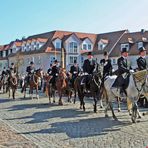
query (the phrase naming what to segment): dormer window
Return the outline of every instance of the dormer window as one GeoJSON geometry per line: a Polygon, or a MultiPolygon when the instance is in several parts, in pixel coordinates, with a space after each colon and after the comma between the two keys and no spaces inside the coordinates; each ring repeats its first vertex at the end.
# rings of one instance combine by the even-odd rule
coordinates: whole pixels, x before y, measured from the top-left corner
{"type": "Polygon", "coordinates": [[[87,50],[87,44],[83,44],[83,50],[87,50]]]}
{"type": "Polygon", "coordinates": [[[129,44],[128,43],[126,44],[121,44],[121,52],[123,48],[126,48],[128,52],[129,48],[129,44]]]}
{"type": "Polygon", "coordinates": [[[40,48],[40,44],[38,42],[36,45],[37,50],[38,49],[40,48]]]}
{"type": "Polygon", "coordinates": [[[91,50],[92,48],[91,44],[88,44],[88,50],[91,50]]]}
{"type": "Polygon", "coordinates": [[[104,39],[101,39],[98,43],[98,50],[103,50],[108,44],[108,40],[104,39]]]}
{"type": "Polygon", "coordinates": [[[92,45],[90,44],[83,44],[83,48],[81,49],[86,50],[91,50],[92,49],[92,45]]]}
{"type": "Polygon", "coordinates": [[[61,47],[61,42],[56,42],[55,45],[56,49],[62,48],[61,47]]]}
{"type": "Polygon", "coordinates": [[[138,49],[142,47],[143,47],[143,42],[138,42],[138,49]]]}

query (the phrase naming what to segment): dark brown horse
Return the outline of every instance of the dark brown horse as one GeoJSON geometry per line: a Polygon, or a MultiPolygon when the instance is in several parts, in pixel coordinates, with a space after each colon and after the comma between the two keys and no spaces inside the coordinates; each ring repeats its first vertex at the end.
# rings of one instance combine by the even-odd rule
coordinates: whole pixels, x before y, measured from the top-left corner
{"type": "Polygon", "coordinates": [[[3,75],[0,79],[0,90],[3,89],[3,93],[7,92],[6,91],[6,87],[8,82],[7,83],[8,76],[6,74],[4,77],[3,75]]]}
{"type": "Polygon", "coordinates": [[[9,92],[9,99],[10,97],[10,90],[12,90],[12,96],[14,100],[15,98],[15,94],[17,89],[18,83],[18,79],[16,75],[11,74],[9,77],[9,80],[6,87],[6,92],[9,92]]]}
{"type": "Polygon", "coordinates": [[[52,78],[53,77],[47,74],[45,75],[44,75],[43,79],[44,77],[45,87],[45,93],[47,97],[48,95],[49,99],[49,103],[51,103],[51,98],[53,98],[53,103],[55,103],[55,89],[56,89],[54,85],[53,87],[51,83],[50,82],[50,81],[52,78]]]}
{"type": "Polygon", "coordinates": [[[29,83],[27,84],[27,82],[25,82],[23,88],[22,89],[22,93],[24,90],[24,99],[26,96],[26,91],[27,85],[30,85],[29,86],[29,90],[30,88],[29,92],[31,95],[32,100],[33,98],[33,90],[35,87],[36,93],[36,98],[39,99],[38,91],[39,85],[39,78],[43,77],[42,76],[42,70],[41,69],[37,69],[39,70],[35,70],[37,71],[33,74],[32,75],[30,78],[29,83]]]}
{"type": "Polygon", "coordinates": [[[59,98],[59,105],[63,105],[62,96],[62,95],[67,93],[68,97],[68,102],[70,102],[72,94],[72,92],[69,86],[67,77],[66,72],[66,70],[62,68],[61,68],[58,76],[56,80],[56,87],[58,92],[59,98]]]}
{"type": "Polygon", "coordinates": [[[94,75],[90,76],[89,84],[90,86],[90,93],[88,94],[87,95],[84,91],[84,85],[81,85],[81,80],[85,77],[83,76],[78,76],[76,80],[75,81],[75,89],[76,89],[78,93],[78,97],[80,101],[80,109],[84,108],[83,109],[85,112],[85,104],[84,100],[85,96],[93,97],[94,103],[94,112],[97,112],[97,102],[100,98],[100,91],[101,81],[102,75],[101,71],[102,72],[99,68],[100,68],[98,63],[96,66],[96,71],[92,74],[94,75]]]}

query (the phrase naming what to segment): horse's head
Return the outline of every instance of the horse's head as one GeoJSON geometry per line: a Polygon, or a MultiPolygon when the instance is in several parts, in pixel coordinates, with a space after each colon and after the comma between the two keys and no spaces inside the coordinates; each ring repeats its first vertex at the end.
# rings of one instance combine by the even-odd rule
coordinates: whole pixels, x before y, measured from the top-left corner
{"type": "Polygon", "coordinates": [[[60,80],[63,80],[67,78],[66,71],[64,68],[61,68],[59,72],[59,75],[58,76],[60,80]]]}
{"type": "Polygon", "coordinates": [[[37,69],[36,71],[36,75],[41,78],[43,76],[43,72],[42,69],[37,69]]]}
{"type": "Polygon", "coordinates": [[[103,66],[97,63],[95,68],[95,72],[98,76],[100,78],[104,77],[103,76],[103,66]]]}

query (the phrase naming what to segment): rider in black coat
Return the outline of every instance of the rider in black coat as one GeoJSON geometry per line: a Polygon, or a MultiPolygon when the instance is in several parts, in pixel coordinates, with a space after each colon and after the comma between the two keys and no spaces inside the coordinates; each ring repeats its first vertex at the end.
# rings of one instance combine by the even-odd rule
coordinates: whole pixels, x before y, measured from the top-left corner
{"type": "Polygon", "coordinates": [[[31,61],[29,66],[26,68],[27,76],[27,80],[28,84],[31,77],[31,75],[33,75],[35,71],[34,63],[35,62],[31,61]]]}
{"type": "Polygon", "coordinates": [[[118,60],[117,62],[118,66],[118,76],[114,83],[112,87],[119,87],[121,90],[122,91],[125,93],[126,93],[125,89],[128,87],[129,81],[129,75],[132,68],[131,67],[129,60],[127,59],[128,57],[128,50],[125,48],[123,48],[121,52],[121,56],[118,60]]]}
{"type": "Polygon", "coordinates": [[[112,75],[112,68],[111,59],[108,58],[108,52],[105,51],[104,54],[104,59],[102,59],[100,60],[100,64],[103,65],[103,80],[104,82],[104,78],[110,75],[112,75]]]}
{"type": "Polygon", "coordinates": [[[88,52],[88,59],[85,60],[82,69],[83,67],[83,70],[84,76],[83,76],[81,81],[81,85],[84,85],[85,91],[87,90],[87,92],[89,92],[90,86],[89,84],[90,80],[92,77],[93,72],[95,68],[96,64],[95,60],[94,60],[91,52],[88,52]]]}
{"type": "Polygon", "coordinates": [[[140,47],[142,48],[139,48],[139,55],[140,55],[138,59],[137,60],[138,70],[144,70],[148,68],[148,64],[146,60],[146,56],[145,58],[146,54],[146,49],[144,47],[140,47]]]}
{"type": "Polygon", "coordinates": [[[70,73],[72,74],[72,81],[71,79],[72,87],[74,85],[74,81],[78,75],[80,71],[80,69],[78,65],[76,60],[74,60],[74,65],[72,65],[70,69],[70,73]]]}
{"type": "Polygon", "coordinates": [[[50,84],[51,82],[53,86],[55,86],[56,78],[58,77],[59,71],[58,62],[59,61],[55,60],[52,66],[51,76],[52,75],[53,76],[50,81],[50,84]]]}

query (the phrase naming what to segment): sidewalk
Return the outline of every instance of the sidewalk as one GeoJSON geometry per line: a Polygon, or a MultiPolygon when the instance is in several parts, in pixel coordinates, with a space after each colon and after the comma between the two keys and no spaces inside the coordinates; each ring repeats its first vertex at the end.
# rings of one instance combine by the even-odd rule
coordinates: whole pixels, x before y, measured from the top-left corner
{"type": "Polygon", "coordinates": [[[27,147],[32,148],[38,148],[38,146],[37,146],[33,143],[21,135],[16,133],[16,132],[2,121],[0,119],[0,148],[29,148],[27,147]]]}

